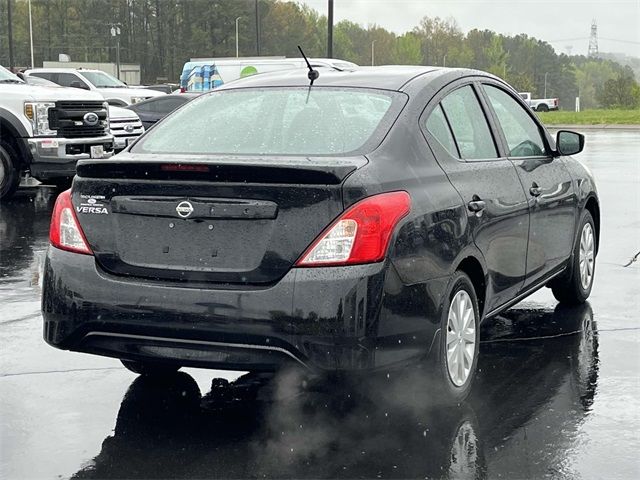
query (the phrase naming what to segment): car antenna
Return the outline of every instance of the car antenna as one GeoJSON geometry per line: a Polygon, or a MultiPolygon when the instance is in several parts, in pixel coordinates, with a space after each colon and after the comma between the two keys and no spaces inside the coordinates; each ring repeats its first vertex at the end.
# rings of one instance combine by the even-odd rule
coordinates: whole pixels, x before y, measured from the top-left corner
{"type": "Polygon", "coordinates": [[[310,86],[312,86],[314,82],[318,77],[319,79],[319,72],[312,67],[309,61],[303,51],[300,45],[297,46],[297,47],[305,61],[308,67],[309,71],[308,73],[308,77],[310,81],[310,86]]]}

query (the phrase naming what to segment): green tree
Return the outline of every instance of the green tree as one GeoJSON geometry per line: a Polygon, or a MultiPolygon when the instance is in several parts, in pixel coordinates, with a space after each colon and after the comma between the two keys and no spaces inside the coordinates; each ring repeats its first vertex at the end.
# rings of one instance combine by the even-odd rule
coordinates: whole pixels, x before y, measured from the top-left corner
{"type": "Polygon", "coordinates": [[[422,63],[421,40],[415,33],[409,32],[397,38],[395,49],[395,62],[399,64],[418,65],[422,63]]]}
{"type": "Polygon", "coordinates": [[[631,109],[640,107],[640,87],[632,74],[619,74],[616,78],[607,80],[602,87],[598,89],[597,97],[601,105],[607,108],[616,108],[631,109]]]}

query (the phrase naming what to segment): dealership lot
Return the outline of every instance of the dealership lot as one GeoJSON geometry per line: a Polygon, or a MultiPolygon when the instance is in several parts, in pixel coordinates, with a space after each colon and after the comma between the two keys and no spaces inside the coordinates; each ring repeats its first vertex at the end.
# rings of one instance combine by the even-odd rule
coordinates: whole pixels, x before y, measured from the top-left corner
{"type": "Polygon", "coordinates": [[[417,372],[385,372],[367,381],[324,379],[302,380],[297,373],[286,373],[276,378],[244,377],[229,385],[240,373],[187,369],[162,385],[134,377],[115,360],[55,350],[43,343],[39,300],[41,263],[48,243],[48,224],[55,193],[47,187],[30,187],[19,193],[15,201],[0,207],[0,390],[0,443],[3,451],[0,477],[5,478],[208,477],[376,477],[459,476],[464,473],[506,478],[639,476],[640,387],[637,370],[640,363],[640,287],[639,262],[623,267],[640,248],[638,240],[640,193],[637,188],[640,171],[637,159],[640,143],[637,132],[588,132],[585,152],[578,157],[593,170],[598,183],[602,212],[602,238],[593,293],[586,307],[559,309],[549,290],[540,292],[483,326],[479,376],[470,400],[459,407],[433,406],[417,372]]]}

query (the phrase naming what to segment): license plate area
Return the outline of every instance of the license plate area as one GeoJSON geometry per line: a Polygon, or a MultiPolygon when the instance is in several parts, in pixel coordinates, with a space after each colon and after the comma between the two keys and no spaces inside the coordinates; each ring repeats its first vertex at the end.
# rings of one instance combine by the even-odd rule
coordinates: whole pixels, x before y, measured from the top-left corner
{"type": "Polygon", "coordinates": [[[116,250],[121,261],[131,266],[158,269],[181,270],[188,276],[188,272],[249,272],[258,268],[262,262],[272,236],[275,222],[271,220],[248,220],[186,219],[115,214],[116,250]]]}
{"type": "Polygon", "coordinates": [[[96,159],[100,159],[104,157],[104,147],[105,146],[101,145],[90,146],[90,154],[91,158],[96,159]]]}

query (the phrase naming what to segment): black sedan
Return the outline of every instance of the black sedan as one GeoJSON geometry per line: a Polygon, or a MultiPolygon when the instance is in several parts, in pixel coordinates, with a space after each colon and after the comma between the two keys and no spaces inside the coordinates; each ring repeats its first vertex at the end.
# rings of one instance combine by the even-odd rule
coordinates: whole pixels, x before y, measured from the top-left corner
{"type": "Polygon", "coordinates": [[[420,361],[433,381],[433,394],[458,401],[468,395],[477,365],[480,324],[546,285],[562,303],[584,303],[592,288],[600,222],[598,196],[591,173],[570,155],[583,150],[583,136],[562,130],[554,140],[514,90],[498,78],[478,71],[424,67],[376,67],[341,72],[319,68],[319,77],[310,83],[306,71],[290,71],[249,77],[202,96],[171,115],[115,159],[80,161],[72,189],[60,195],[54,210],[43,284],[44,337],[54,347],[116,357],[136,373],[157,374],[190,366],[256,371],[296,365],[317,371],[389,369],[420,361]]]}
{"type": "Polygon", "coordinates": [[[200,93],[183,93],[154,97],[138,103],[129,105],[126,108],[137,113],[141,120],[145,129],[148,129],[167,115],[200,95],[200,93]]]}

